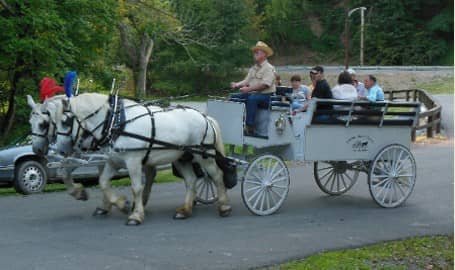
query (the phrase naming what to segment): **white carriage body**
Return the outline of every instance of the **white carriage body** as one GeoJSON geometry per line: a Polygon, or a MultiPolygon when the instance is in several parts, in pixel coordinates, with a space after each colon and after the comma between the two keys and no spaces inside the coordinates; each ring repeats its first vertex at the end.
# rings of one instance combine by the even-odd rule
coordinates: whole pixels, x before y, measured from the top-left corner
{"type": "MultiPolygon", "coordinates": [[[[389,125],[385,123],[379,125],[327,124],[312,124],[313,114],[316,109],[317,100],[312,100],[306,112],[298,113],[292,117],[289,113],[289,107],[279,107],[271,106],[270,110],[258,109],[256,126],[265,136],[244,136],[245,103],[221,100],[209,100],[207,106],[208,114],[216,119],[220,125],[224,142],[233,145],[246,145],[254,147],[257,154],[269,152],[276,154],[287,160],[303,160],[307,161],[328,160],[338,161],[347,160],[372,160],[381,149],[390,144],[400,144],[408,148],[410,147],[412,125],[397,124],[389,125]],[[275,126],[276,120],[284,119],[284,130],[278,130],[275,126]]],[[[408,116],[414,121],[418,113],[408,116]]]]}

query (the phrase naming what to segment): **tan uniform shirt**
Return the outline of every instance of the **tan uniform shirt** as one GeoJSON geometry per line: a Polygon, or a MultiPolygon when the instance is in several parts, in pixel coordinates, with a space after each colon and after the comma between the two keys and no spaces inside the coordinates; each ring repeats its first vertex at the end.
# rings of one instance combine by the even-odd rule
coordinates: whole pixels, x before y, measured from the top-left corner
{"type": "Polygon", "coordinates": [[[275,83],[275,69],[266,59],[261,65],[257,65],[257,64],[250,68],[248,73],[244,80],[241,83],[245,85],[254,86],[260,84],[264,84],[269,87],[257,93],[267,94],[276,92],[275,83]]]}

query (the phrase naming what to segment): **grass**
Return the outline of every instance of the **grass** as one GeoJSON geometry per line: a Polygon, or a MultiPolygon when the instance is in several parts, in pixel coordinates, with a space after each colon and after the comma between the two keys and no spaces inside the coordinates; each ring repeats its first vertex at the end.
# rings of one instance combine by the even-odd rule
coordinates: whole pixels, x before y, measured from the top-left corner
{"type": "Polygon", "coordinates": [[[403,240],[387,242],[359,248],[325,252],[311,256],[302,260],[293,261],[280,265],[263,268],[265,269],[284,269],[288,270],[325,269],[388,269],[392,270],[405,269],[454,269],[453,265],[454,255],[454,240],[453,236],[427,236],[425,237],[416,237],[403,240]]]}
{"type": "Polygon", "coordinates": [[[422,83],[415,86],[418,88],[423,89],[427,91],[431,94],[453,94],[454,92],[454,78],[452,77],[445,77],[447,78],[442,78],[426,83],[422,83]]]}
{"type": "MultiPolygon", "coordinates": [[[[171,170],[165,170],[161,171],[158,171],[155,179],[155,183],[164,183],[177,182],[182,180],[174,176],[171,170]]],[[[46,193],[53,192],[58,192],[66,190],[65,185],[61,183],[51,183],[46,185],[44,192],[46,193]]],[[[112,187],[119,187],[130,186],[131,182],[129,177],[118,179],[111,182],[112,187]]],[[[12,188],[0,188],[0,196],[15,195],[20,195],[12,188]]],[[[94,187],[99,188],[96,184],[94,187]]]]}

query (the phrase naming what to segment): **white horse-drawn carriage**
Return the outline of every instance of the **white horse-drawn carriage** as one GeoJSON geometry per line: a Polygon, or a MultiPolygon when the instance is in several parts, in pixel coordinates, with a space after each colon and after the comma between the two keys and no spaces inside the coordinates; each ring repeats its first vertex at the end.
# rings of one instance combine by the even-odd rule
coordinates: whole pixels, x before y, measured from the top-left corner
{"type": "MultiPolygon", "coordinates": [[[[271,98],[270,108],[259,109],[256,119],[257,136],[244,136],[245,103],[241,100],[217,99],[208,100],[207,113],[217,120],[221,128],[224,143],[229,145],[230,155],[235,155],[235,149],[241,148],[243,159],[233,159],[245,168],[240,178],[242,197],[247,208],[256,215],[268,215],[277,211],[286,199],[289,190],[290,178],[287,166],[289,161],[312,161],[314,165],[314,177],[319,188],[324,192],[331,195],[339,195],[345,193],[356,183],[360,173],[366,173],[370,192],[375,202],[386,208],[399,206],[408,198],[414,187],[416,176],[416,165],[412,154],[409,150],[411,138],[411,130],[418,118],[419,103],[405,102],[375,102],[361,101],[311,100],[306,112],[292,114],[288,103],[282,103],[279,95],[271,98]],[[254,158],[250,160],[252,152],[254,152],[254,158]]],[[[200,184],[199,197],[204,197],[207,184],[200,184]]],[[[282,88],[279,93],[287,90],[282,88]]]]}
{"type": "MultiPolygon", "coordinates": [[[[183,206],[176,209],[175,218],[187,218],[191,215],[194,202],[211,203],[217,201],[219,214],[226,217],[232,211],[225,188],[232,188],[240,179],[242,197],[247,208],[253,213],[259,215],[268,215],[277,211],[286,199],[289,190],[290,178],[286,161],[313,161],[316,182],[322,191],[331,195],[339,195],[349,190],[362,172],[368,174],[368,183],[373,199],[382,207],[395,207],[401,204],[409,197],[415,184],[416,170],[415,160],[409,150],[411,131],[419,112],[419,103],[414,103],[320,100],[312,99],[306,112],[292,114],[288,104],[281,102],[280,94],[290,89],[280,89],[272,99],[269,107],[260,109],[256,118],[257,136],[244,136],[245,105],[243,100],[212,99],[207,102],[207,115],[188,107],[161,108],[150,102],[139,102],[121,98],[116,95],[84,94],[73,96],[71,77],[65,77],[66,96],[56,97],[38,105],[29,96],[29,104],[32,109],[31,119],[33,148],[45,155],[50,142],[55,141],[56,151],[71,160],[78,153],[101,149],[104,155],[103,168],[99,181],[104,197],[101,205],[95,210],[94,215],[107,215],[114,206],[125,212],[129,212],[131,207],[126,197],[117,195],[108,182],[118,168],[126,167],[131,178],[134,203],[127,224],[138,225],[144,221],[144,207],[148,198],[156,166],[172,163],[175,173],[185,179],[186,193],[183,206]],[[241,148],[243,153],[240,157],[234,155],[236,148],[241,148]],[[240,177],[235,176],[236,166],[240,172],[240,177]],[[226,154],[225,143],[230,151],[226,154]]],[[[79,197],[86,198],[81,187],[74,186],[71,179],[67,179],[67,186],[79,197]]],[[[60,163],[52,166],[66,166],[60,163]]]]}

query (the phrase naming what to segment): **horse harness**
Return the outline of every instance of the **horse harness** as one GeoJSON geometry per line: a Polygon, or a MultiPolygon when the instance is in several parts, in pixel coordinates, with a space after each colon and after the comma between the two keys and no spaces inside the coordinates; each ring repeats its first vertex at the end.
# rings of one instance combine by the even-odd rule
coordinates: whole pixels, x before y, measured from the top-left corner
{"type": "Polygon", "coordinates": [[[214,136],[213,143],[204,143],[207,137],[209,126],[215,135],[215,129],[208,119],[206,115],[192,108],[179,105],[172,108],[166,108],[156,111],[152,111],[147,107],[155,104],[152,102],[137,103],[125,106],[123,99],[112,95],[109,98],[109,109],[105,119],[91,130],[84,128],[82,123],[95,116],[101,111],[105,104],[82,119],[78,119],[69,109],[64,111],[68,118],[63,124],[72,127],[66,132],[57,132],[57,134],[71,137],[72,143],[77,143],[81,149],[83,141],[91,137],[92,139],[90,145],[90,149],[94,149],[108,145],[113,146],[116,140],[121,136],[128,137],[143,141],[148,143],[148,147],[134,148],[112,148],[115,152],[136,151],[147,151],[142,160],[142,164],[146,163],[149,155],[152,150],[177,150],[185,152],[187,154],[196,154],[200,155],[204,158],[217,158],[219,155],[218,151],[214,154],[206,152],[209,150],[216,150],[216,136],[214,136]],[[156,135],[155,114],[159,113],[168,112],[176,109],[190,109],[198,112],[205,118],[206,126],[204,134],[200,144],[194,145],[178,145],[156,139],[156,135]],[[130,123],[146,116],[150,116],[151,126],[151,133],[150,137],[145,136],[125,131],[126,124],[130,123]],[[137,106],[143,106],[147,111],[130,119],[126,119],[126,110],[137,106]],[[75,142],[72,136],[74,120],[78,123],[75,142]],[[101,138],[97,139],[94,133],[102,127],[101,138]]]}
{"type": "MultiPolygon", "coordinates": [[[[39,124],[39,128],[42,130],[44,130],[44,132],[42,133],[31,132],[30,135],[40,137],[46,139],[48,139],[50,127],[52,125],[54,128],[54,132],[55,130],[56,124],[54,121],[50,120],[51,121],[44,121],[43,123],[39,124]]],[[[47,115],[50,119],[50,115],[49,111],[43,111],[45,112],[41,112],[41,113],[47,115]]],[[[34,115],[40,115],[39,113],[33,112],[31,113],[34,115]]],[[[55,132],[53,135],[54,138],[55,134],[55,132]]]]}

